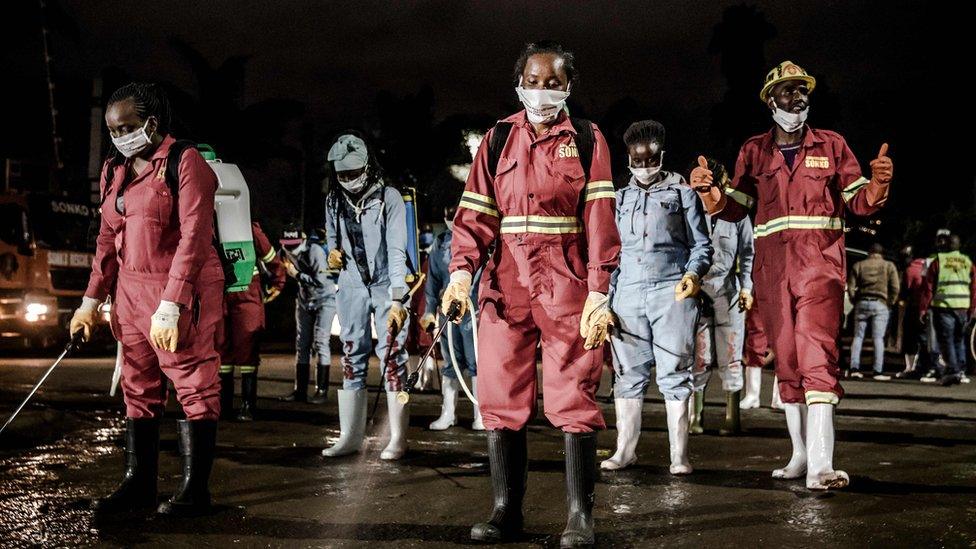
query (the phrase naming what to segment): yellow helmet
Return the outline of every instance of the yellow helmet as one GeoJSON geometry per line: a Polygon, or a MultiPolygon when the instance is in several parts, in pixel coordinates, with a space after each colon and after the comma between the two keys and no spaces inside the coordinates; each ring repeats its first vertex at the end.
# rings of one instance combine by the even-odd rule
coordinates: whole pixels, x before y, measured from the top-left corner
{"type": "Polygon", "coordinates": [[[808,86],[811,93],[814,89],[817,81],[811,76],[801,67],[788,60],[781,63],[769,71],[765,79],[765,83],[760,93],[760,99],[765,103],[768,99],[768,95],[773,86],[781,82],[792,80],[800,80],[805,82],[808,86]]]}

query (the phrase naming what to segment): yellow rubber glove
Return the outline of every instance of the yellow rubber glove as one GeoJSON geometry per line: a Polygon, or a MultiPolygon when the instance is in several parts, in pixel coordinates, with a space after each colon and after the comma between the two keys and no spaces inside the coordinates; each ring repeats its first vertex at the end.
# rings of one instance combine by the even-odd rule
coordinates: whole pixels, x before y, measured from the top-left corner
{"type": "Polygon", "coordinates": [[[597,292],[590,292],[585,302],[580,321],[580,334],[584,341],[584,349],[594,349],[600,346],[608,337],[609,329],[613,324],[613,316],[609,306],[609,298],[604,294],[597,292]]]}
{"type": "Polygon", "coordinates": [[[344,262],[343,252],[338,249],[334,249],[329,252],[327,260],[328,267],[331,269],[342,269],[344,262]]]}
{"type": "Polygon", "coordinates": [[[459,324],[465,315],[470,294],[472,279],[471,274],[466,271],[456,271],[451,273],[450,282],[444,292],[441,299],[441,312],[446,315],[454,302],[460,303],[460,313],[454,322],[459,324]]]}
{"type": "Polygon", "coordinates": [[[263,303],[269,303],[275,299],[281,294],[281,290],[276,287],[270,287],[266,289],[266,294],[263,298],[263,303]]]}
{"type": "Polygon", "coordinates": [[[754,302],[754,298],[750,290],[742,289],[739,294],[738,307],[740,312],[750,311],[754,302]]]}
{"type": "Polygon", "coordinates": [[[69,337],[81,330],[83,337],[83,341],[87,343],[90,339],[93,328],[97,321],[99,302],[95,298],[83,297],[82,304],[75,311],[69,323],[69,337]]]}
{"type": "Polygon", "coordinates": [[[394,301],[388,314],[387,321],[387,328],[391,333],[398,334],[404,326],[408,316],[408,312],[401,302],[394,301]]]}
{"type": "Polygon", "coordinates": [[[297,278],[299,273],[297,269],[293,263],[288,260],[283,261],[283,262],[287,275],[293,278],[297,278]]]}
{"type": "Polygon", "coordinates": [[[697,274],[691,273],[685,273],[680,281],[675,288],[675,301],[677,302],[696,295],[700,290],[700,279],[697,274]]]}
{"type": "Polygon", "coordinates": [[[156,312],[152,316],[149,337],[151,345],[157,349],[175,352],[178,344],[178,323],[180,315],[179,306],[175,303],[163,300],[158,307],[156,312]]]}
{"type": "Polygon", "coordinates": [[[419,322],[421,329],[425,332],[429,332],[436,322],[435,314],[431,313],[427,313],[422,316],[419,322]]]}

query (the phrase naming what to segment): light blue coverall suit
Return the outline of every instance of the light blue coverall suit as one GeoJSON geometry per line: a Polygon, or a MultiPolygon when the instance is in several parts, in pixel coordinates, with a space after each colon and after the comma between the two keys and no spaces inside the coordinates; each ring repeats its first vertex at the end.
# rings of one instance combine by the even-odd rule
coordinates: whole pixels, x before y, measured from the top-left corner
{"type": "Polygon", "coordinates": [[[305,249],[296,254],[298,259],[309,267],[312,272],[306,273],[300,272],[298,278],[298,293],[295,310],[296,328],[296,363],[309,365],[313,348],[319,365],[328,365],[331,359],[330,342],[332,322],[336,314],[336,275],[328,273],[327,252],[321,243],[306,239],[305,249]]]}
{"type": "Polygon", "coordinates": [[[684,400],[691,396],[693,388],[692,369],[694,361],[695,327],[699,313],[699,302],[696,297],[675,302],[675,287],[685,273],[693,273],[703,278],[711,263],[712,249],[702,204],[696,194],[679,174],[661,171],[662,179],[645,190],[632,177],[627,186],[616,193],[616,221],[622,244],[619,266],[611,280],[611,306],[618,320],[611,341],[617,378],[614,387],[615,397],[624,399],[643,398],[650,376],[651,367],[656,364],[656,379],[659,390],[667,400],[684,400]]]}
{"type": "MultiPolygon", "coordinates": [[[[428,264],[428,275],[425,287],[425,313],[437,314],[440,323],[446,322],[445,316],[439,312],[440,298],[449,281],[450,276],[448,268],[451,260],[451,251],[452,231],[446,230],[435,237],[429,251],[428,264]]],[[[459,369],[473,377],[477,375],[475,349],[472,330],[472,315],[466,314],[460,325],[454,325],[447,328],[442,335],[440,343],[444,360],[443,375],[453,379],[457,379],[448,346],[448,338],[452,339],[455,355],[459,362],[459,369]]],[[[480,277],[480,271],[472,282],[471,299],[477,314],[477,290],[480,277]]]]}
{"type": "Polygon", "coordinates": [[[708,382],[713,364],[717,367],[724,391],[740,391],[743,385],[742,358],[745,335],[745,313],[739,311],[738,303],[740,290],[752,290],[752,269],[754,252],[752,224],[748,216],[735,223],[708,217],[706,222],[710,228],[713,251],[712,265],[702,282],[702,299],[709,299],[711,307],[704,307],[698,323],[694,377],[695,391],[703,390],[708,382]]]}
{"type": "Polygon", "coordinates": [[[335,249],[341,245],[345,263],[339,274],[336,300],[343,346],[343,389],[356,390],[365,388],[371,340],[370,317],[378,338],[375,352],[383,367],[386,391],[400,391],[405,381],[408,355],[405,345],[407,331],[404,326],[396,336],[388,365],[382,365],[387,345],[387,317],[393,300],[406,295],[408,291],[406,280],[407,271],[406,256],[407,233],[405,207],[400,193],[392,187],[378,186],[365,192],[359,203],[354,203],[341,191],[339,200],[346,202],[340,206],[350,215],[359,220],[361,229],[361,250],[355,251],[351,243],[349,226],[339,213],[340,205],[327,204],[326,213],[327,240],[329,249],[335,249]],[[357,255],[364,256],[368,273],[366,281],[356,260],[357,255]]]}

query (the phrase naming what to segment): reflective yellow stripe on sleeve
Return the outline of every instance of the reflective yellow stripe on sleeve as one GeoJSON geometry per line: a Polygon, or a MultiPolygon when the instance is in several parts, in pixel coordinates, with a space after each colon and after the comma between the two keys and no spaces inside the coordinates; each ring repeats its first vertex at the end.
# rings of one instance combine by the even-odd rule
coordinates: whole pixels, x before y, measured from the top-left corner
{"type": "Polygon", "coordinates": [[[276,255],[276,250],[273,248],[271,248],[266,255],[261,258],[260,261],[267,263],[273,260],[276,255]]]}
{"type": "Polygon", "coordinates": [[[747,208],[752,208],[755,202],[755,199],[747,194],[731,187],[727,187],[725,191],[726,195],[734,201],[747,208]]]}
{"type": "Polygon", "coordinates": [[[499,213],[494,199],[488,196],[468,191],[464,191],[459,203],[459,207],[469,209],[495,217],[499,217],[499,213]]]}
{"type": "Polygon", "coordinates": [[[862,176],[843,189],[841,193],[845,203],[850,201],[859,191],[869,183],[869,180],[862,176]]]}
{"type": "Polygon", "coordinates": [[[785,216],[770,220],[765,223],[756,225],[754,232],[754,238],[761,238],[782,231],[790,229],[801,230],[843,230],[843,220],[839,218],[820,216],[785,216]]]}
{"type": "Polygon", "coordinates": [[[584,193],[585,195],[585,201],[588,201],[607,198],[611,199],[615,198],[615,190],[612,181],[606,180],[598,180],[587,183],[584,193]]]}

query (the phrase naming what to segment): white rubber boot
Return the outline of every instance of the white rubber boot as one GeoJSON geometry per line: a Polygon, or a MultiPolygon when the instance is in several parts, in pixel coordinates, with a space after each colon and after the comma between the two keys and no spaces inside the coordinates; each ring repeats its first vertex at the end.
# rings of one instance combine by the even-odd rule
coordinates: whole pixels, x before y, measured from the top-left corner
{"type": "MultiPolygon", "coordinates": [[[[473,415],[472,430],[479,431],[484,431],[485,429],[479,406],[473,403],[472,402],[473,410],[473,415]]],[[[477,401],[477,376],[470,376],[470,385],[469,389],[477,401]]]]}
{"type": "Polygon", "coordinates": [[[773,386],[773,390],[770,404],[771,408],[778,410],[784,410],[783,404],[780,397],[780,392],[778,386],[778,378],[774,376],[773,386]]]}
{"type": "Polygon", "coordinates": [[[388,415],[390,434],[390,439],[388,444],[379,457],[383,460],[398,460],[407,452],[407,445],[406,432],[409,421],[409,404],[402,404],[397,401],[397,392],[393,391],[387,391],[386,395],[388,408],[388,415]]]}
{"type": "Polygon", "coordinates": [[[760,402],[762,378],[762,368],[756,367],[744,367],[744,375],[745,379],[744,388],[744,396],[740,401],[740,409],[752,409],[759,408],[761,404],[760,402]]]}
{"type": "Polygon", "coordinates": [[[322,455],[328,457],[339,457],[359,452],[362,445],[365,431],[367,402],[365,390],[338,390],[338,401],[340,425],[340,438],[333,446],[322,451],[322,455]]]}
{"type": "Polygon", "coordinates": [[[637,461],[636,448],[639,439],[642,419],[643,398],[615,398],[617,445],[615,455],[601,463],[601,469],[608,470],[618,470],[628,467],[637,461]]]}
{"type": "Polygon", "coordinates": [[[807,405],[799,403],[788,403],[783,405],[792,446],[792,455],[787,465],[783,468],[777,469],[772,472],[772,477],[776,479],[795,479],[803,477],[806,473],[807,469],[806,429],[807,417],[807,405]]]}
{"type": "Polygon", "coordinates": [[[442,376],[442,391],[443,399],[441,413],[440,417],[429,425],[429,429],[433,431],[443,431],[455,425],[456,421],[456,405],[459,388],[459,381],[453,378],[446,376],[442,376]]]}
{"type": "Polygon", "coordinates": [[[689,474],[693,471],[688,458],[688,434],[689,422],[688,405],[689,397],[681,400],[665,400],[668,429],[671,463],[669,469],[672,475],[684,475],[689,474]]]}
{"type": "Polygon", "coordinates": [[[834,469],[832,462],[834,446],[834,430],[833,421],[834,405],[826,403],[817,403],[809,405],[806,439],[808,455],[808,463],[806,479],[807,488],[813,490],[823,490],[845,488],[849,483],[849,478],[846,472],[834,469]]]}

